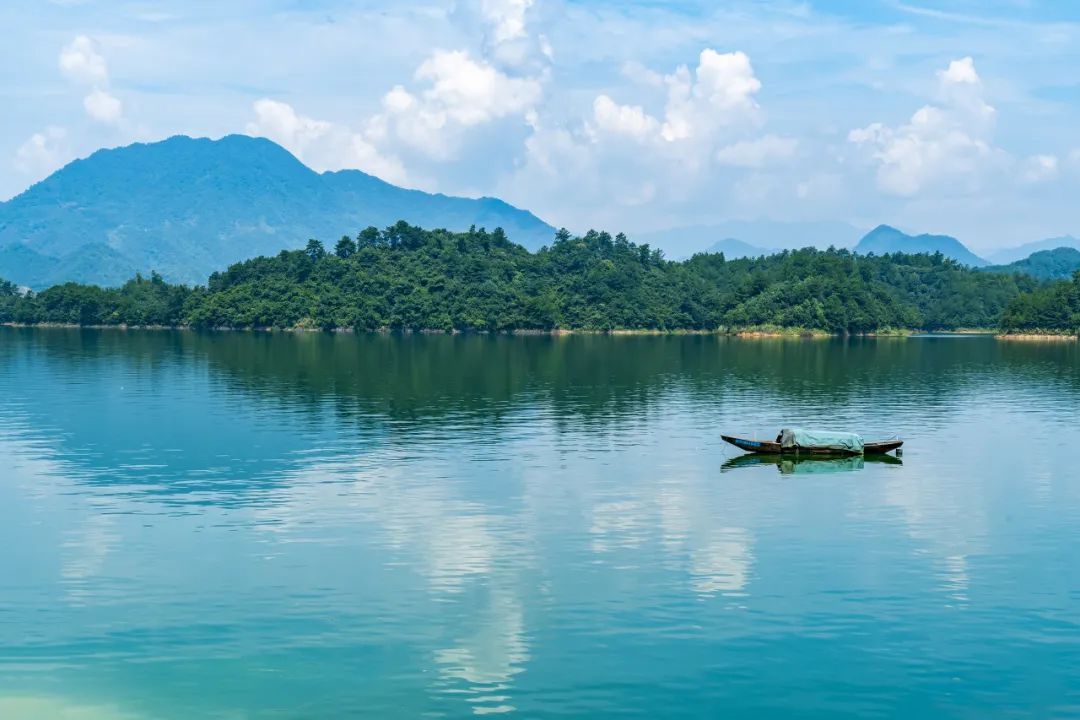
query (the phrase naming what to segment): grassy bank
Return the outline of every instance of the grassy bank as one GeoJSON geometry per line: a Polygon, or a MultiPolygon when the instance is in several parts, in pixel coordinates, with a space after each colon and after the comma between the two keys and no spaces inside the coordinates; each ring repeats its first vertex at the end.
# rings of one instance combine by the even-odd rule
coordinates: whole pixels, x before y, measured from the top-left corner
{"type": "MultiPolygon", "coordinates": [[[[636,329],[632,328],[596,329],[579,329],[563,328],[543,329],[479,330],[391,328],[387,327],[368,330],[349,327],[320,328],[305,324],[292,327],[253,326],[247,327],[175,325],[101,324],[58,323],[54,322],[31,323],[1,322],[0,327],[23,328],[114,330],[127,331],[174,331],[282,333],[400,334],[461,335],[551,336],[596,335],[619,336],[715,336],[748,339],[827,339],[849,337],[872,338],[904,338],[927,333],[923,330],[905,329],[891,329],[862,333],[835,332],[797,327],[789,328],[771,326],[729,327],[713,329],[636,329]]],[[[1003,339],[1045,338],[1074,339],[1073,336],[1051,335],[1011,336],[997,335],[1003,339]]],[[[994,330],[969,330],[949,334],[996,335],[994,330]]]]}
{"type": "Polygon", "coordinates": [[[996,335],[997,339],[1004,341],[1033,342],[1067,342],[1080,340],[1080,336],[1074,333],[1054,332],[1024,332],[1022,333],[1005,333],[996,335]]]}

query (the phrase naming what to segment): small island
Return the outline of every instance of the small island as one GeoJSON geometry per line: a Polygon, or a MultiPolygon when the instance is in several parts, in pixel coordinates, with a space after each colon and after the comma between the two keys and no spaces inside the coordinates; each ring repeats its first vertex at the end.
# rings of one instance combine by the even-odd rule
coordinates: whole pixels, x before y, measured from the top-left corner
{"type": "Polygon", "coordinates": [[[428,230],[402,222],[381,230],[371,226],[328,247],[313,238],[304,249],[243,261],[210,276],[205,286],[173,285],[154,272],[148,278],[139,275],[116,289],[66,282],[38,293],[22,292],[11,282],[0,282],[0,323],[52,325],[442,332],[707,332],[760,335],[902,334],[913,331],[995,330],[1014,336],[1076,335],[1080,326],[1080,273],[1066,281],[1042,281],[1025,274],[981,272],[938,254],[858,255],[847,250],[807,248],[754,258],[726,259],[722,253],[703,253],[683,261],[666,261],[661,251],[631,242],[625,235],[591,231],[580,237],[560,229],[551,245],[532,253],[511,241],[502,229],[428,230]]]}

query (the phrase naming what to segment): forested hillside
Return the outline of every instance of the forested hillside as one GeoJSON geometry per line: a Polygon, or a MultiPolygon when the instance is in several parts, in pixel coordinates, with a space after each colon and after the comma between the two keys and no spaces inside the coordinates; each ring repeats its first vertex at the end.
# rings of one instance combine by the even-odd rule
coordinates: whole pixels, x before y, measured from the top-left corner
{"type": "Polygon", "coordinates": [[[981,269],[987,272],[1001,272],[1022,273],[1043,280],[1069,279],[1080,267],[1080,250],[1067,247],[1062,247],[1055,249],[1036,252],[1021,260],[1005,265],[989,266],[981,269]]]}
{"type": "Polygon", "coordinates": [[[1026,293],[1013,300],[1004,311],[1000,327],[1007,332],[1055,332],[1080,335],[1080,272],[1077,272],[1070,281],[1061,281],[1040,287],[1030,293],[1026,293]]]}
{"type": "Polygon", "coordinates": [[[561,230],[552,245],[533,254],[510,241],[502,230],[430,231],[401,222],[382,231],[371,228],[328,247],[313,239],[307,248],[249,260],[212,275],[205,287],[173,286],[157,276],[139,277],[114,290],[69,283],[23,297],[9,284],[0,299],[0,321],[34,323],[189,325],[196,327],[282,327],[492,331],[573,329],[710,330],[768,326],[855,333],[892,329],[944,329],[997,326],[1004,308],[1021,294],[1038,288],[1038,282],[1023,276],[975,272],[939,254],[862,256],[843,250],[791,250],[763,258],[727,260],[722,254],[700,254],[680,263],[665,260],[659,251],[595,230],[579,238],[561,230]]]}

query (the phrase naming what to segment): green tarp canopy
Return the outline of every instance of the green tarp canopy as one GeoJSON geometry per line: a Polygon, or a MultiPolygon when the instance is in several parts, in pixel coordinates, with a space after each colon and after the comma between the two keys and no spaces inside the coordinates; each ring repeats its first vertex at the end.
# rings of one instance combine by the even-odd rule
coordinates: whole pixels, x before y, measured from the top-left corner
{"type": "Polygon", "coordinates": [[[858,434],[842,432],[798,429],[783,429],[781,433],[781,447],[786,450],[802,448],[821,447],[858,454],[862,454],[864,450],[864,441],[858,434]]]}

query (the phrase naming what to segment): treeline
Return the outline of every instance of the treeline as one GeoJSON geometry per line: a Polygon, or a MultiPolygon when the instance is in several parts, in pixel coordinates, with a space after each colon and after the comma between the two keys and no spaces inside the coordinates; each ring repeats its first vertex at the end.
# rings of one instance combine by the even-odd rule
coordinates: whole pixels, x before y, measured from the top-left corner
{"type": "Polygon", "coordinates": [[[1002,315],[1001,326],[1004,331],[1013,333],[1026,332],[1032,333],[1051,332],[1080,335],[1080,270],[1070,280],[1056,282],[1036,288],[1033,292],[1022,294],[1009,303],[1002,315]]]}
{"type": "Polygon", "coordinates": [[[71,283],[55,286],[39,293],[21,294],[15,284],[0,279],[0,322],[27,324],[52,323],[87,325],[177,326],[185,324],[194,299],[205,292],[201,289],[192,289],[186,286],[169,284],[154,272],[149,279],[137,276],[117,289],[71,283]]]}
{"type": "Polygon", "coordinates": [[[463,233],[423,229],[401,222],[384,230],[367,229],[328,248],[313,239],[305,249],[244,261],[212,275],[204,288],[168,284],[158,276],[138,277],[113,290],[70,283],[23,296],[7,283],[0,291],[0,321],[26,323],[114,324],[246,328],[258,327],[508,331],[568,329],[717,330],[768,326],[854,333],[894,329],[996,328],[1005,308],[1024,294],[1042,290],[1037,281],[1022,275],[977,273],[939,254],[864,256],[838,249],[787,251],[767,257],[726,260],[722,254],[701,254],[682,262],[666,261],[660,251],[630,242],[625,236],[592,231],[578,238],[560,230],[551,246],[532,254],[509,240],[502,230],[473,229],[463,233]]]}

